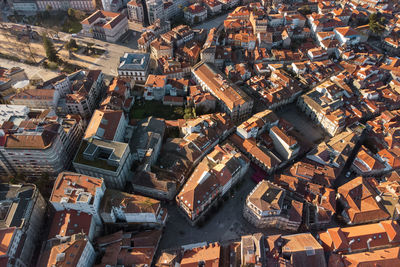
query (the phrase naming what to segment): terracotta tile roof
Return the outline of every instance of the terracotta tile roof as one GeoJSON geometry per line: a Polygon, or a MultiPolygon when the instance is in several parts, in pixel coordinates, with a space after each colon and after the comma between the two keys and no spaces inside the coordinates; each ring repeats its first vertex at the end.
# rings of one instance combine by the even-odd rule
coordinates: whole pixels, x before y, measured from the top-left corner
{"type": "Polygon", "coordinates": [[[165,87],[167,76],[165,75],[157,75],[149,74],[145,84],[145,87],[157,87],[161,88],[165,87]]]}
{"type": "Polygon", "coordinates": [[[183,254],[180,264],[181,267],[198,267],[199,262],[204,262],[204,267],[218,267],[220,263],[221,248],[218,243],[212,243],[204,247],[200,247],[189,250],[186,250],[183,254]]]}
{"type": "Polygon", "coordinates": [[[94,197],[96,195],[96,191],[103,186],[103,179],[88,176],[76,173],[68,172],[63,172],[58,175],[53,187],[51,195],[49,199],[50,202],[60,202],[63,198],[67,198],[66,201],[68,203],[75,203],[77,202],[81,192],[87,192],[92,196],[90,202],[93,203],[94,197]]]}
{"type": "Polygon", "coordinates": [[[358,35],[358,32],[352,28],[348,26],[349,27],[341,27],[335,28],[335,31],[342,35],[342,36],[346,37],[351,36],[358,35]]]}
{"type": "Polygon", "coordinates": [[[256,186],[255,190],[250,193],[247,199],[249,201],[261,211],[266,211],[281,210],[283,202],[284,196],[284,189],[274,185],[264,180],[256,186]]]}
{"type": "Polygon", "coordinates": [[[27,99],[36,100],[47,100],[45,101],[53,100],[56,90],[52,89],[29,89],[18,93],[11,97],[11,100],[16,99],[29,100],[27,99]]]}
{"type": "Polygon", "coordinates": [[[0,250],[0,257],[2,257],[8,254],[8,251],[16,229],[15,227],[10,227],[12,228],[5,228],[0,230],[0,245],[1,243],[0,250]]]}
{"type": "Polygon", "coordinates": [[[111,29],[118,25],[124,18],[126,18],[123,14],[119,13],[115,13],[102,10],[98,10],[92,14],[81,22],[81,24],[91,25],[92,24],[99,18],[108,20],[104,23],[100,23],[98,26],[108,29],[111,29]]]}
{"type": "Polygon", "coordinates": [[[297,140],[293,137],[286,134],[279,128],[277,126],[273,126],[270,131],[274,132],[277,136],[285,142],[288,146],[292,146],[296,144],[297,144],[297,140]]]}
{"type": "Polygon", "coordinates": [[[92,215],[74,210],[64,210],[62,211],[57,211],[54,216],[52,222],[48,239],[56,238],[58,236],[62,237],[71,236],[75,234],[84,233],[89,236],[89,232],[92,221],[92,215]]]}
{"type": "Polygon", "coordinates": [[[366,223],[367,222],[386,219],[390,217],[385,208],[378,203],[375,198],[376,194],[367,181],[367,180],[361,177],[358,177],[354,179],[343,185],[338,188],[338,193],[342,196],[344,201],[346,202],[348,206],[345,210],[349,217],[350,221],[354,224],[366,223]]]}
{"type": "Polygon", "coordinates": [[[395,266],[400,266],[400,247],[393,248],[389,248],[376,250],[369,252],[356,253],[352,254],[344,255],[340,255],[334,254],[330,257],[329,262],[329,267],[358,266],[388,266],[386,267],[395,266]]]}
{"type": "Polygon", "coordinates": [[[85,238],[81,237],[77,238],[74,237],[79,235],[74,235],[70,241],[58,245],[52,246],[50,254],[48,259],[43,259],[40,266],[46,267],[58,266],[76,266],[80,260],[83,252],[86,246],[89,241],[85,238]],[[64,253],[65,257],[61,260],[57,261],[58,256],[60,253],[64,253]],[[67,265],[67,261],[69,264],[67,265]]]}
{"type": "Polygon", "coordinates": [[[243,91],[238,87],[230,82],[224,77],[220,74],[222,74],[213,67],[207,63],[202,62],[192,68],[193,73],[199,77],[211,90],[220,100],[224,102],[227,107],[232,110],[237,106],[242,105],[248,101],[249,101],[249,96],[243,91]]]}
{"type": "Polygon", "coordinates": [[[42,132],[37,132],[34,134],[29,134],[24,132],[20,134],[16,133],[17,134],[7,134],[4,146],[10,149],[46,149],[52,146],[53,142],[57,136],[57,131],[60,126],[59,124],[53,124],[51,125],[47,125],[42,132]]]}
{"type": "Polygon", "coordinates": [[[104,212],[110,213],[114,207],[118,207],[122,209],[126,213],[152,213],[156,215],[161,208],[160,201],[151,198],[138,195],[129,194],[124,192],[110,189],[107,189],[102,199],[101,204],[101,211],[104,212]]]}
{"type": "Polygon", "coordinates": [[[364,250],[368,249],[367,241],[371,238],[370,245],[371,248],[385,246],[398,246],[400,241],[400,227],[396,221],[382,221],[378,223],[342,228],[337,227],[335,228],[329,228],[327,231],[319,233],[319,237],[325,250],[330,251],[336,251],[338,252],[352,250],[364,250]]]}
{"type": "Polygon", "coordinates": [[[115,111],[109,110],[95,110],[90,121],[83,138],[88,139],[93,137],[98,138],[104,140],[114,140],[116,132],[120,123],[121,119],[125,120],[125,116],[122,110],[115,111]]]}

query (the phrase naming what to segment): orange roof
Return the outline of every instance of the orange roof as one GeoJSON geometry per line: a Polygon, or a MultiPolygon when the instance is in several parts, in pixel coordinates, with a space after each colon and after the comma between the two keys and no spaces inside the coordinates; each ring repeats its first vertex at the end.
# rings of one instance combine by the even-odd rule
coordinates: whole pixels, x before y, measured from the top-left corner
{"type": "Polygon", "coordinates": [[[193,73],[197,76],[209,87],[213,94],[217,96],[220,100],[224,102],[227,107],[232,110],[237,106],[242,105],[249,101],[249,97],[237,86],[230,82],[217,71],[208,64],[201,62],[193,68],[193,73]]]}
{"type": "Polygon", "coordinates": [[[92,222],[92,215],[74,210],[67,211],[66,209],[62,211],[58,211],[54,216],[52,222],[48,239],[56,238],[56,236],[62,236],[60,237],[70,236],[74,234],[84,233],[89,236],[90,227],[92,222]]]}
{"type": "Polygon", "coordinates": [[[48,259],[42,259],[45,261],[41,262],[41,266],[45,267],[45,266],[49,267],[56,266],[76,266],[80,260],[83,252],[86,246],[89,241],[86,239],[78,239],[72,238],[71,241],[54,246],[52,248],[48,259]],[[65,255],[62,260],[57,261],[58,255],[62,253],[65,255]]]}
{"type": "Polygon", "coordinates": [[[289,136],[282,131],[281,129],[276,126],[273,126],[271,129],[272,133],[273,132],[289,146],[289,147],[293,145],[297,144],[297,140],[293,137],[289,136]]]}
{"type": "Polygon", "coordinates": [[[14,227],[12,227],[10,228],[1,229],[0,232],[0,256],[7,255],[9,247],[15,231],[17,229],[14,227]]]}
{"type": "Polygon", "coordinates": [[[389,248],[371,251],[351,254],[339,256],[339,255],[333,257],[329,261],[329,267],[346,267],[369,266],[378,266],[385,267],[400,266],[400,247],[396,247],[394,248],[389,248]]]}
{"type": "Polygon", "coordinates": [[[93,137],[97,137],[103,140],[114,140],[116,132],[118,128],[121,118],[125,120],[125,116],[122,110],[112,111],[114,110],[95,110],[90,121],[88,126],[85,132],[83,139],[88,139],[93,137]]]}
{"type": "Polygon", "coordinates": [[[167,77],[166,75],[157,75],[149,74],[145,84],[145,87],[153,87],[162,88],[165,86],[167,77]]]}
{"type": "Polygon", "coordinates": [[[358,35],[358,32],[352,28],[348,26],[346,27],[340,27],[333,29],[340,34],[345,37],[349,36],[358,35]]]}
{"type": "Polygon", "coordinates": [[[378,203],[375,198],[376,194],[367,181],[367,179],[360,177],[354,179],[343,185],[338,188],[338,192],[346,202],[348,206],[345,210],[348,215],[351,222],[355,224],[364,223],[372,221],[388,219],[390,216],[387,212],[385,208],[378,203]]]}
{"type": "Polygon", "coordinates": [[[217,243],[212,243],[204,247],[200,247],[185,251],[182,257],[182,259],[180,265],[182,267],[197,267],[199,266],[199,262],[204,262],[204,267],[218,267],[219,265],[220,260],[221,248],[219,244],[217,243]]]}
{"type": "Polygon", "coordinates": [[[329,228],[327,231],[319,233],[319,237],[326,251],[347,251],[349,247],[353,250],[363,250],[368,249],[367,241],[370,240],[370,247],[393,246],[397,246],[400,241],[400,227],[396,221],[387,220],[389,221],[383,221],[379,223],[342,228],[337,227],[335,228],[329,228]]]}
{"type": "Polygon", "coordinates": [[[60,202],[64,197],[67,203],[76,203],[80,198],[80,192],[86,192],[92,196],[90,201],[93,201],[97,188],[101,188],[103,185],[103,179],[96,178],[80,174],[69,172],[63,172],[58,175],[53,187],[52,193],[49,200],[51,202],[60,202]]]}

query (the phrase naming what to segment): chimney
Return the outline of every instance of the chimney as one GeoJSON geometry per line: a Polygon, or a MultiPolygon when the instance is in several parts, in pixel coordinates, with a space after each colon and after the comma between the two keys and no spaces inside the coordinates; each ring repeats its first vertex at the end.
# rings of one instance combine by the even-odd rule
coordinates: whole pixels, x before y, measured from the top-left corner
{"type": "Polygon", "coordinates": [[[349,245],[348,252],[351,253],[351,243],[352,245],[355,241],[355,239],[351,239],[353,240],[350,240],[349,244],[347,245],[349,245]]]}
{"type": "Polygon", "coordinates": [[[374,239],[370,238],[367,240],[367,243],[368,251],[370,251],[370,242],[374,239]]]}

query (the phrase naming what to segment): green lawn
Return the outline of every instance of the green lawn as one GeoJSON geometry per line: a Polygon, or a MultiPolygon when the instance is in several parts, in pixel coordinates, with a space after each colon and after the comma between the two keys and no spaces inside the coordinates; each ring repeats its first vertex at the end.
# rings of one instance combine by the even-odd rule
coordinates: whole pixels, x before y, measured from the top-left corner
{"type": "Polygon", "coordinates": [[[170,106],[164,105],[159,101],[137,101],[132,108],[130,112],[130,119],[142,119],[147,117],[152,116],[159,118],[162,118],[170,120],[182,119],[184,116],[184,107],[170,106]]]}

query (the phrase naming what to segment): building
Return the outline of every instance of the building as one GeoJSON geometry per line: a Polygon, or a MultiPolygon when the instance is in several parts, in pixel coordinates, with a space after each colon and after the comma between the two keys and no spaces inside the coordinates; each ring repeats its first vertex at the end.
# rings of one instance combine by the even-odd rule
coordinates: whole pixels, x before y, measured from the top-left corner
{"type": "Polygon", "coordinates": [[[265,266],[266,262],[266,258],[263,252],[264,244],[265,240],[264,235],[260,233],[256,233],[252,235],[241,236],[240,249],[241,249],[240,253],[241,257],[241,265],[244,266],[252,265],[257,266],[265,266]]]}
{"type": "Polygon", "coordinates": [[[291,199],[284,189],[267,181],[260,181],[247,197],[243,213],[244,217],[252,224],[259,228],[270,227],[274,227],[287,230],[297,231],[302,221],[303,213],[303,203],[295,200],[291,199]]]}
{"type": "Polygon", "coordinates": [[[96,243],[101,254],[101,262],[96,266],[151,266],[159,244],[162,234],[162,230],[153,230],[149,231],[144,231],[137,233],[119,231],[109,235],[97,238],[96,243]]]}
{"type": "Polygon", "coordinates": [[[142,2],[138,0],[135,0],[128,2],[127,7],[128,17],[130,21],[132,21],[143,24],[144,22],[144,10],[142,4],[142,2]]]}
{"type": "Polygon", "coordinates": [[[245,139],[252,138],[256,138],[260,135],[268,130],[273,126],[277,125],[279,120],[275,113],[271,110],[267,109],[263,111],[255,114],[247,120],[245,121],[237,127],[236,132],[241,138],[245,139]]]}
{"type": "Polygon", "coordinates": [[[274,147],[282,157],[286,160],[288,160],[298,155],[300,148],[300,147],[296,139],[282,131],[282,129],[277,127],[278,126],[273,126],[270,130],[269,135],[273,141],[274,147]]]}
{"type": "Polygon", "coordinates": [[[264,241],[266,253],[267,266],[284,266],[307,267],[314,266],[325,267],[327,266],[323,248],[313,236],[311,233],[297,233],[299,234],[287,235],[272,235],[265,237],[265,241],[264,241]]]}
{"type": "Polygon", "coordinates": [[[200,62],[192,68],[192,77],[204,90],[210,92],[217,98],[222,109],[235,121],[240,121],[246,119],[251,114],[253,106],[253,99],[247,95],[244,91],[227,79],[222,72],[221,72],[212,64],[200,62]]]}
{"type": "Polygon", "coordinates": [[[343,204],[344,208],[342,215],[345,220],[348,224],[356,224],[369,223],[387,219],[391,217],[381,202],[382,198],[379,197],[371,185],[369,180],[374,178],[368,178],[358,177],[337,188],[340,195],[339,201],[343,204]]]}
{"type": "Polygon", "coordinates": [[[52,11],[61,10],[67,10],[70,8],[78,10],[87,11],[85,12],[94,11],[96,8],[96,4],[95,0],[77,0],[71,1],[61,0],[57,1],[41,0],[37,0],[36,3],[39,11],[45,11],[49,8],[47,7],[50,6],[52,11]]]}
{"type": "Polygon", "coordinates": [[[222,251],[221,246],[217,243],[211,243],[205,246],[201,247],[197,247],[184,251],[180,263],[180,267],[188,267],[201,265],[208,266],[219,266],[221,259],[220,259],[222,251]]]}
{"type": "Polygon", "coordinates": [[[26,106],[30,108],[43,109],[56,109],[58,102],[60,98],[60,95],[58,91],[53,89],[27,89],[16,94],[10,98],[10,102],[15,105],[22,105],[26,106]]]}
{"type": "Polygon", "coordinates": [[[91,119],[87,127],[83,137],[86,141],[92,138],[102,140],[123,142],[125,138],[125,131],[128,126],[127,120],[123,111],[121,110],[113,111],[115,110],[95,110],[91,119]]]}
{"type": "Polygon", "coordinates": [[[342,170],[348,159],[351,155],[354,148],[360,136],[354,132],[348,130],[336,135],[327,142],[322,142],[314,149],[307,154],[307,159],[311,160],[317,163],[335,168],[338,172],[338,173],[342,170]]]}
{"type": "Polygon", "coordinates": [[[68,265],[80,267],[91,266],[93,265],[96,257],[96,254],[93,246],[86,236],[87,235],[81,234],[75,234],[65,240],[57,242],[48,242],[45,247],[41,254],[38,262],[38,266],[68,266],[68,265]]]}
{"type": "Polygon", "coordinates": [[[70,172],[61,172],[58,176],[54,184],[52,192],[49,201],[53,206],[56,211],[71,210],[75,210],[78,212],[83,212],[92,215],[97,225],[101,225],[101,221],[99,211],[100,203],[105,191],[105,184],[103,179],[70,172]]]}
{"type": "Polygon", "coordinates": [[[100,177],[104,179],[105,183],[108,188],[120,189],[124,188],[130,172],[132,161],[132,157],[128,144],[115,141],[111,141],[92,139],[91,141],[83,140],[73,161],[73,168],[79,173],[96,177],[100,177]]]}
{"type": "Polygon", "coordinates": [[[89,240],[92,242],[96,233],[96,223],[94,217],[90,214],[84,212],[73,210],[63,210],[55,212],[54,216],[53,216],[49,234],[48,239],[49,240],[61,239],[69,237],[73,235],[82,233],[86,234],[89,240]]]}
{"type": "Polygon", "coordinates": [[[106,92],[106,96],[100,104],[100,109],[103,110],[115,110],[113,111],[122,110],[125,112],[129,112],[134,103],[134,98],[133,94],[134,94],[132,90],[134,86],[134,82],[130,80],[130,82],[126,79],[116,77],[112,80],[107,88],[106,92]]]}
{"type": "Polygon", "coordinates": [[[185,8],[184,13],[184,17],[186,21],[192,24],[194,23],[198,23],[204,21],[207,17],[207,9],[204,7],[197,3],[195,3],[185,8]]]}
{"type": "Polygon", "coordinates": [[[318,237],[321,244],[326,252],[341,254],[349,254],[358,252],[371,251],[382,248],[397,247],[399,246],[400,238],[400,227],[396,221],[390,220],[382,221],[378,223],[340,228],[342,227],[329,228],[325,231],[318,233],[318,237]]]}
{"type": "MultiPolygon", "coordinates": [[[[64,112],[70,114],[79,114],[83,118],[87,119],[91,117],[95,108],[102,97],[105,85],[104,84],[104,74],[99,70],[91,70],[87,71],[81,70],[66,77],[65,79],[55,83],[52,83],[51,87],[59,91],[61,96],[58,105],[58,109],[62,108],[62,101],[65,101],[65,106],[64,112]]],[[[46,86],[46,82],[41,86],[46,86]]]]}
{"type": "Polygon", "coordinates": [[[98,10],[85,19],[81,22],[82,26],[82,32],[85,36],[114,43],[118,41],[128,30],[128,20],[126,16],[122,14],[118,13],[108,12],[109,11],[98,10]]]}
{"type": "Polygon", "coordinates": [[[346,267],[353,266],[359,266],[370,265],[375,264],[381,266],[395,266],[400,265],[400,257],[399,255],[400,251],[400,247],[391,248],[375,250],[371,253],[372,252],[367,252],[355,253],[346,255],[340,254],[333,254],[329,259],[329,267],[337,267],[342,266],[346,267]]]}
{"type": "Polygon", "coordinates": [[[148,0],[150,1],[146,1],[146,4],[148,16],[148,22],[150,25],[154,23],[157,19],[163,20],[167,18],[166,17],[164,13],[164,5],[162,0],[148,0]]]}
{"type": "Polygon", "coordinates": [[[69,167],[83,134],[83,120],[78,116],[57,117],[53,113],[51,117],[48,110],[36,112],[36,117],[21,116],[17,117],[11,117],[8,121],[4,122],[0,130],[0,156],[3,164],[0,164],[0,173],[4,175],[14,175],[18,173],[31,177],[40,177],[44,172],[51,176],[56,175],[60,172],[69,167]]]}
{"type": "Polygon", "coordinates": [[[348,26],[349,27],[340,27],[336,28],[333,30],[335,34],[336,39],[338,40],[341,45],[355,45],[359,43],[360,43],[360,41],[361,37],[357,31],[352,28],[348,26]]]}
{"type": "Polygon", "coordinates": [[[12,0],[10,3],[11,8],[15,11],[26,12],[34,12],[38,10],[38,9],[36,1],[32,0],[12,0]]]}
{"type": "Polygon", "coordinates": [[[158,100],[158,101],[162,100],[166,93],[166,89],[167,77],[166,75],[157,75],[150,74],[147,78],[146,82],[144,86],[145,87],[144,96],[145,100],[158,100]]]}
{"type": "Polygon", "coordinates": [[[120,58],[120,63],[118,69],[118,77],[126,77],[138,82],[139,83],[143,83],[146,81],[149,69],[150,55],[147,53],[124,53],[124,56],[120,58]]]}
{"type": "Polygon", "coordinates": [[[226,144],[221,147],[217,145],[213,151],[201,162],[198,165],[183,187],[179,194],[176,197],[177,204],[184,212],[191,223],[194,224],[203,216],[207,213],[216,200],[225,195],[233,185],[237,183],[247,171],[249,166],[249,162],[247,158],[243,156],[240,152],[236,151],[232,146],[226,144]]]}
{"type": "Polygon", "coordinates": [[[101,203],[100,211],[101,217],[105,223],[116,223],[120,224],[122,223],[135,224],[146,227],[162,227],[165,225],[167,218],[167,209],[161,207],[160,201],[150,198],[138,195],[135,195],[111,189],[107,189],[101,203]]]}
{"type": "Polygon", "coordinates": [[[34,254],[37,242],[39,241],[41,229],[46,209],[46,202],[35,185],[29,184],[22,185],[0,184],[0,240],[2,245],[0,251],[0,260],[1,266],[8,267],[26,267],[31,266],[31,260],[34,254]]]}

